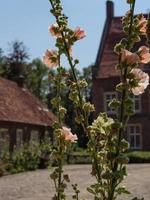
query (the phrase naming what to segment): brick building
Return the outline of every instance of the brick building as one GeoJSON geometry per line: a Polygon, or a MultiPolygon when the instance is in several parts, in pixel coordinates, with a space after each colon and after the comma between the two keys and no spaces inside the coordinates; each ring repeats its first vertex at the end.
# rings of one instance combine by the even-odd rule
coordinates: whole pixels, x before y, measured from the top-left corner
{"type": "Polygon", "coordinates": [[[0,153],[7,141],[11,152],[13,149],[14,145],[19,147],[22,143],[31,139],[34,140],[40,140],[46,135],[52,138],[53,137],[52,130],[52,126],[53,122],[57,120],[56,116],[52,112],[48,110],[46,106],[26,88],[12,81],[0,77],[0,153]]]}
{"type": "MultiPolygon", "coordinates": [[[[93,68],[93,93],[92,91],[93,98],[93,102],[95,106],[96,110],[93,117],[95,117],[101,112],[106,111],[109,115],[113,115],[113,111],[108,106],[108,102],[118,94],[115,91],[115,86],[120,82],[119,77],[116,70],[115,71],[115,66],[118,62],[118,58],[113,51],[115,44],[120,41],[120,40],[124,35],[122,28],[121,17],[114,16],[114,5],[112,1],[107,1],[106,6],[106,14],[107,12],[106,20],[102,36],[101,41],[97,55],[95,66],[93,68]]],[[[133,96],[134,101],[134,105],[135,115],[130,119],[125,136],[126,139],[130,142],[130,146],[131,150],[150,150],[150,87],[148,87],[145,92],[145,93],[139,96],[133,96]]],[[[144,71],[150,74],[150,65],[145,65],[140,67],[142,67],[144,71]]],[[[145,40],[145,38],[142,39],[145,40]]]]}

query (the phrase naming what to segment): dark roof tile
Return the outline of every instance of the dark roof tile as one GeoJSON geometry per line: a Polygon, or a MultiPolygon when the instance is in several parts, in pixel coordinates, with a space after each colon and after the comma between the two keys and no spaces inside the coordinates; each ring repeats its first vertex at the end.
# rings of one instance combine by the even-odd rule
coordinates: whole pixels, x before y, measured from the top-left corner
{"type": "Polygon", "coordinates": [[[45,126],[51,126],[53,122],[57,120],[56,116],[50,111],[47,108],[39,99],[32,94],[30,93],[28,89],[19,87],[16,83],[3,78],[0,78],[0,121],[18,122],[23,123],[45,126]]]}

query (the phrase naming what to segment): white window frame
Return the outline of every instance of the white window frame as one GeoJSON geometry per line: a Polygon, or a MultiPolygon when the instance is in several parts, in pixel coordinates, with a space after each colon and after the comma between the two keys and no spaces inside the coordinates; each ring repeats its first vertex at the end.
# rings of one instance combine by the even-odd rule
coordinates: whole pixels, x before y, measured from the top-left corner
{"type": "MultiPolygon", "coordinates": [[[[115,99],[117,97],[117,93],[113,91],[111,92],[104,92],[104,111],[108,113],[106,114],[115,114],[116,112],[114,109],[113,111],[110,107],[110,110],[107,110],[108,105],[109,101],[107,98],[107,95],[115,95],[115,99]]],[[[111,98],[110,100],[112,100],[111,98]]]]}
{"type": "Polygon", "coordinates": [[[130,98],[133,100],[133,109],[135,113],[140,113],[141,111],[141,95],[134,95],[130,98]],[[135,100],[138,100],[139,102],[139,109],[135,109],[135,100]]]}
{"type": "Polygon", "coordinates": [[[133,150],[141,150],[142,148],[142,128],[141,124],[135,124],[137,123],[133,124],[128,124],[127,127],[128,140],[130,144],[130,149],[133,150]],[[138,147],[136,144],[136,136],[140,136],[140,144],[138,147]],[[134,146],[131,146],[131,136],[134,136],[134,146]],[[136,132],[136,128],[135,128],[137,125],[139,127],[139,131],[141,132],[137,133],[136,132]],[[130,130],[131,127],[134,127],[134,132],[135,133],[131,133],[130,130]]]}

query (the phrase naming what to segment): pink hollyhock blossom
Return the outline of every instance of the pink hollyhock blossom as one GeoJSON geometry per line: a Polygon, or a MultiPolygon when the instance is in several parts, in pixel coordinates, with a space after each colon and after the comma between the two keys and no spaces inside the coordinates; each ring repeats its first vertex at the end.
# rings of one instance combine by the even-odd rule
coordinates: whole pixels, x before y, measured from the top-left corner
{"type": "Polygon", "coordinates": [[[121,61],[124,62],[125,62],[130,65],[134,64],[138,62],[139,62],[139,56],[135,53],[133,53],[125,49],[123,49],[121,55],[121,61]]]}
{"type": "Polygon", "coordinates": [[[53,50],[46,50],[44,57],[43,55],[43,60],[44,64],[48,66],[49,68],[58,66],[59,62],[58,64],[58,55],[57,51],[53,50]]]}
{"type": "Polygon", "coordinates": [[[66,127],[62,127],[61,132],[61,134],[65,141],[68,141],[73,143],[76,142],[77,138],[78,140],[77,135],[74,135],[71,133],[71,129],[70,129],[66,127]]]}
{"type": "Polygon", "coordinates": [[[149,48],[145,46],[141,46],[138,51],[138,55],[139,55],[141,62],[142,63],[146,64],[146,63],[150,62],[150,52],[149,48]]]}
{"type": "Polygon", "coordinates": [[[132,91],[134,95],[138,95],[142,94],[149,84],[149,75],[141,70],[142,69],[135,68],[131,70],[131,73],[134,74],[135,78],[138,82],[138,86],[134,88],[132,88],[132,91]]]}
{"type": "Polygon", "coordinates": [[[59,28],[57,24],[52,24],[54,25],[49,26],[48,30],[51,35],[55,37],[61,37],[61,32],[60,34],[59,28]]]}
{"type": "Polygon", "coordinates": [[[147,22],[146,18],[145,18],[142,16],[141,20],[139,22],[139,26],[141,35],[145,35],[146,34],[147,22]]]}
{"type": "Polygon", "coordinates": [[[76,40],[79,40],[85,37],[86,36],[85,32],[82,28],[78,27],[77,27],[74,32],[74,36],[78,39],[76,40]]]}

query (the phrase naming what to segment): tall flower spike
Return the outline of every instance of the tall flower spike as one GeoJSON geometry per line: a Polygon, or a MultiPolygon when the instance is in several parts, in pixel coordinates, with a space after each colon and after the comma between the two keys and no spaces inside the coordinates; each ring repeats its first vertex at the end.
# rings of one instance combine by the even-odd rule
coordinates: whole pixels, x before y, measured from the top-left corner
{"type": "Polygon", "coordinates": [[[141,70],[142,69],[137,68],[133,68],[135,69],[132,69],[131,73],[134,74],[135,78],[138,82],[138,86],[133,88],[132,87],[132,91],[134,95],[138,95],[142,94],[149,84],[149,75],[141,70]]]}
{"type": "Polygon", "coordinates": [[[49,67],[49,68],[58,66],[59,62],[58,61],[58,52],[54,50],[46,50],[45,55],[43,57],[43,61],[46,66],[49,67]]]}

